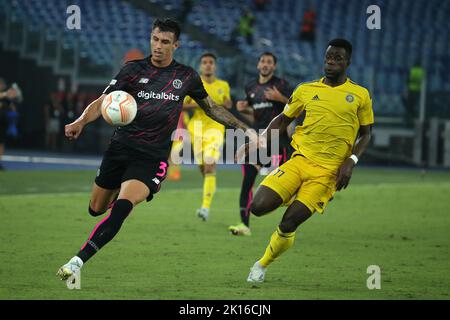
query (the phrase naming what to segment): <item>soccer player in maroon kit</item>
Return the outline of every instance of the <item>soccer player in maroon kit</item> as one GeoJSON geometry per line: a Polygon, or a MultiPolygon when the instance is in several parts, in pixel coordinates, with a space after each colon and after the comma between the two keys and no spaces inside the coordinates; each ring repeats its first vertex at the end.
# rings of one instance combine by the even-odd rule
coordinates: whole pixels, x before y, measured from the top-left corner
{"type": "MultiPolygon", "coordinates": [[[[117,90],[126,91],[134,97],[138,106],[137,115],[131,124],[116,129],[105,152],[93,186],[88,212],[94,217],[104,214],[112,202],[110,214],[98,223],[78,253],[67,263],[58,270],[57,275],[63,280],[67,279],[75,273],[97,252],[117,234],[123,223],[134,207],[145,200],[150,201],[159,190],[161,183],[166,178],[172,133],[176,129],[185,96],[191,96],[208,116],[222,124],[247,131],[247,126],[237,119],[222,106],[217,106],[208,95],[197,72],[190,67],[180,64],[173,59],[174,52],[179,46],[180,27],[175,21],[168,19],[162,20],[156,19],[153,24],[151,36],[151,55],[145,59],[128,62],[110,83],[101,96],[89,105],[78,119],[65,127],[65,135],[70,139],[77,139],[86,125],[100,117],[102,101],[108,93],[117,90]]],[[[256,134],[249,132],[251,138],[256,140],[256,134]]]]}
{"type": "MultiPolygon", "coordinates": [[[[292,93],[292,88],[286,80],[279,78],[274,75],[277,61],[276,56],[270,52],[264,52],[259,58],[257,67],[259,72],[259,77],[251,81],[245,86],[246,99],[237,102],[237,109],[252,125],[254,129],[265,129],[272,120],[282,112],[284,107],[292,93]]],[[[249,210],[253,195],[253,186],[258,173],[261,168],[277,167],[288,160],[292,151],[290,144],[290,140],[286,132],[280,132],[279,141],[279,150],[274,154],[270,154],[271,159],[271,163],[261,163],[260,158],[257,163],[247,163],[242,165],[243,178],[239,202],[241,223],[229,227],[230,232],[234,235],[251,235],[249,226],[250,214],[249,210]]]]}

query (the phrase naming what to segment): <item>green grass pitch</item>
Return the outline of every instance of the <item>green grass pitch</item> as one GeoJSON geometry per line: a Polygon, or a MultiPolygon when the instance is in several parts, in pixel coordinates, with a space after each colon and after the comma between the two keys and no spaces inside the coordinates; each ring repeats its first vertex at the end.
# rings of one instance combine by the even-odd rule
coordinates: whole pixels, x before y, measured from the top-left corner
{"type": "Polygon", "coordinates": [[[201,201],[201,178],[197,170],[185,168],[181,182],[165,182],[160,192],[151,203],[139,205],[125,222],[118,236],[84,266],[81,277],[81,290],[69,290],[55,275],[58,268],[77,252],[99,218],[92,218],[87,212],[90,187],[96,171],[9,171],[0,173],[0,299],[450,299],[450,173],[356,168],[350,188],[338,194],[323,215],[315,215],[299,229],[294,246],[269,268],[264,285],[251,285],[245,281],[250,267],[263,252],[283,212],[282,208],[265,217],[251,219],[253,236],[249,237],[234,237],[228,233],[227,226],[238,221],[238,199],[241,176],[240,171],[223,169],[218,172],[218,187],[208,223],[202,222],[194,214],[201,201]],[[368,290],[366,285],[368,265],[378,265],[381,269],[381,290],[368,290]]]}

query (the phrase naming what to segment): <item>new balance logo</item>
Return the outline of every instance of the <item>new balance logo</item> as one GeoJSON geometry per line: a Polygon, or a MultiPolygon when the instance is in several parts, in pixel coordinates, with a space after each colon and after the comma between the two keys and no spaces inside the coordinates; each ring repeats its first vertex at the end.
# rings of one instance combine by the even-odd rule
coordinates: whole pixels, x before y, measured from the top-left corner
{"type": "Polygon", "coordinates": [[[319,100],[321,99],[317,96],[319,95],[315,95],[312,99],[313,100],[319,100]]]}

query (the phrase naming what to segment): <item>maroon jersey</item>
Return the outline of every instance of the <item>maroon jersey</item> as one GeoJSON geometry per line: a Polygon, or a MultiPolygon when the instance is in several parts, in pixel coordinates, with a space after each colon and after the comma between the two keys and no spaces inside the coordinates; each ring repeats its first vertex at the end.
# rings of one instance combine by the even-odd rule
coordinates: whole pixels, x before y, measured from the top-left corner
{"type": "Polygon", "coordinates": [[[124,90],[133,96],[137,103],[137,113],[135,119],[128,125],[116,129],[111,139],[156,159],[167,158],[172,144],[171,135],[176,128],[181,111],[184,98],[187,94],[195,100],[205,99],[208,95],[197,72],[192,68],[179,63],[174,60],[169,66],[162,68],[154,66],[151,62],[151,56],[144,59],[131,61],[127,63],[110,83],[103,93],[107,94],[116,90],[124,90]]]}
{"type": "Polygon", "coordinates": [[[288,82],[275,76],[273,76],[269,81],[263,84],[259,83],[258,79],[256,79],[247,84],[245,88],[246,98],[249,104],[254,110],[254,117],[255,121],[254,125],[254,129],[265,129],[269,124],[273,118],[280,114],[283,110],[285,105],[282,103],[277,101],[267,100],[264,96],[264,91],[268,88],[276,87],[285,97],[290,97],[292,93],[292,89],[288,82]]]}
{"type": "MultiPolygon", "coordinates": [[[[276,87],[285,97],[290,97],[292,93],[292,89],[288,82],[273,75],[270,80],[264,84],[260,84],[258,79],[256,79],[247,84],[245,88],[246,95],[246,99],[254,111],[254,123],[253,128],[257,130],[266,128],[272,120],[283,111],[285,104],[277,101],[267,100],[264,96],[264,91],[268,88],[276,87]]],[[[280,138],[280,146],[290,146],[290,140],[285,132],[280,138]]]]}

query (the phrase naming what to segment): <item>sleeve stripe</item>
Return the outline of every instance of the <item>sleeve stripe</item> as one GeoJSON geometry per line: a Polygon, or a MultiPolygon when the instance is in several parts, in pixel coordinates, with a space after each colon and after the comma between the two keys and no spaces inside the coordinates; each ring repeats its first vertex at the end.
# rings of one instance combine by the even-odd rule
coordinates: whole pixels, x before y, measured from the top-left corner
{"type": "Polygon", "coordinates": [[[110,87],[109,84],[105,89],[102,94],[105,94],[110,87]]]}

